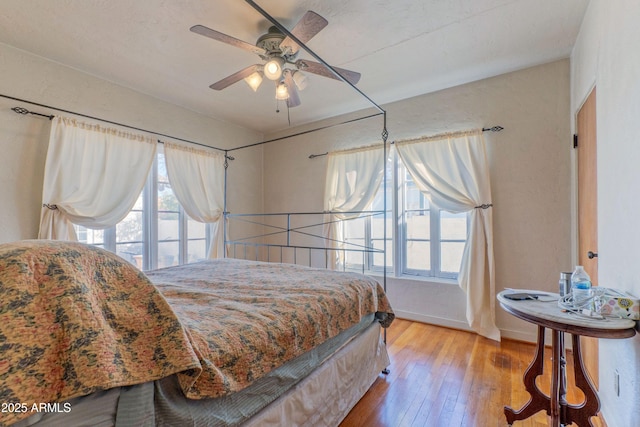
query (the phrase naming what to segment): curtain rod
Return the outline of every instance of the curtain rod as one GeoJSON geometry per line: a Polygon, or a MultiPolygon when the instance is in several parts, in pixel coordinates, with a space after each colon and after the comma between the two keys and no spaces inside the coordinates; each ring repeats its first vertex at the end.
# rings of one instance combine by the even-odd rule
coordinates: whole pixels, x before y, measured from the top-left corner
{"type": "MultiPolygon", "coordinates": [[[[495,126],[488,128],[482,128],[482,131],[485,132],[489,131],[494,132],[499,132],[504,129],[503,127],[498,125],[499,126],[495,126]]],[[[329,152],[324,152],[326,153],[316,154],[312,154],[308,156],[309,159],[313,159],[319,157],[325,156],[329,154],[329,152]]],[[[420,140],[418,139],[426,138],[426,135],[421,137],[408,139],[402,141],[420,140]]],[[[393,144],[397,141],[393,141],[389,144],[393,144]]]]}
{"type": "MultiPolygon", "coordinates": [[[[272,139],[259,142],[239,147],[228,149],[223,149],[207,145],[193,141],[143,129],[112,121],[107,120],[47,105],[11,96],[0,94],[1,97],[42,107],[104,122],[124,127],[131,129],[145,132],[160,136],[166,137],[196,145],[221,151],[227,153],[231,151],[252,147],[293,137],[294,137],[340,125],[358,121],[378,116],[384,113],[378,113],[325,126],[294,134],[272,139]]],[[[46,117],[51,120],[56,116],[34,112],[22,107],[14,107],[10,109],[19,114],[28,114],[46,117]]],[[[231,160],[236,160],[232,156],[226,156],[231,160]]],[[[163,143],[159,139],[158,142],[163,143]]]]}
{"type": "MultiPolygon", "coordinates": [[[[391,142],[392,144],[399,143],[424,140],[450,136],[460,135],[477,132],[477,130],[465,130],[461,131],[446,132],[438,134],[430,135],[426,135],[394,141],[391,142]]],[[[489,132],[487,131],[496,132],[501,132],[504,128],[500,125],[481,129],[482,132],[489,132]]]]}
{"type": "MultiPolygon", "coordinates": [[[[222,149],[197,142],[165,134],[136,127],[108,120],[59,108],[27,100],[6,95],[0,93],[0,97],[33,105],[79,116],[119,126],[152,134],[173,139],[192,144],[225,152],[225,153],[229,150],[222,149]]],[[[51,121],[55,116],[30,111],[21,107],[15,107],[11,109],[16,113],[25,115],[28,114],[36,115],[49,118],[51,121]]]]}

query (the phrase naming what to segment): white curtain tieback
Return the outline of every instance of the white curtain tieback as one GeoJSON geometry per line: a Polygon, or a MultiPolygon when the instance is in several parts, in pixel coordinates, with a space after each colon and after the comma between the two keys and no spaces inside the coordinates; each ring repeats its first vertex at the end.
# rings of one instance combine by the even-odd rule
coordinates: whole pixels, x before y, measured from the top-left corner
{"type": "Polygon", "coordinates": [[[58,209],[57,205],[53,204],[43,204],[42,206],[47,208],[51,210],[56,210],[58,209]]]}
{"type": "Polygon", "coordinates": [[[493,206],[492,202],[491,204],[484,204],[474,207],[474,209],[487,209],[493,206]]]}

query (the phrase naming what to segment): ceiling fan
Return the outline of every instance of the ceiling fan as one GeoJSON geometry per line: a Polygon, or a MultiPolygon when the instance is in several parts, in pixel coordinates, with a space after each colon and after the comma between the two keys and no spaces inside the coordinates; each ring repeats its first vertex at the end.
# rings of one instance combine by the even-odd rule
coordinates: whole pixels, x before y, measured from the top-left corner
{"type": "MultiPolygon", "coordinates": [[[[281,32],[277,27],[273,26],[266,33],[259,37],[255,45],[243,41],[201,25],[195,25],[189,29],[193,32],[256,54],[261,57],[264,62],[260,64],[253,64],[209,86],[215,90],[221,90],[243,79],[256,92],[264,77],[275,82],[276,86],[276,99],[285,100],[288,107],[295,107],[301,103],[297,90],[303,90],[307,84],[307,77],[302,71],[334,79],[341,80],[331,70],[321,63],[297,58],[300,47],[295,41],[281,32]]],[[[312,11],[307,11],[290,32],[301,42],[306,43],[324,28],[329,23],[326,19],[312,11]]],[[[360,80],[360,73],[332,66],[345,80],[355,85],[360,80]]]]}

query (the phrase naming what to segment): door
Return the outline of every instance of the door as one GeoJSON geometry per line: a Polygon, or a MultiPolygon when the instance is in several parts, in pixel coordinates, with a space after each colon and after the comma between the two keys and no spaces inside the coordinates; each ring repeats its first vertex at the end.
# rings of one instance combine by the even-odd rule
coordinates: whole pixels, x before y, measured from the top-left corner
{"type": "MultiPolygon", "coordinates": [[[[577,148],[578,192],[578,263],[583,266],[590,277],[594,286],[598,285],[597,228],[597,161],[596,138],[596,89],[594,88],[579,111],[577,117],[578,144],[577,148]]],[[[585,365],[593,383],[598,389],[598,340],[593,338],[583,338],[581,344],[585,365]]]]}

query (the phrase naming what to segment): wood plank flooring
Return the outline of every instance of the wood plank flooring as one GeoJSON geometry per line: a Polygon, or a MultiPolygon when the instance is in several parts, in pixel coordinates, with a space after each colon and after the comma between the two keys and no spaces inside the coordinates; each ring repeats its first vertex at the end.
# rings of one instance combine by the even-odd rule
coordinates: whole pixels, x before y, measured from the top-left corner
{"type": "MultiPolygon", "coordinates": [[[[533,358],[535,351],[534,345],[505,339],[500,343],[470,333],[400,319],[396,319],[387,332],[388,349],[391,361],[389,376],[381,374],[367,393],[339,426],[344,427],[464,427],[507,426],[503,411],[505,404],[519,410],[530,398],[522,383],[522,375],[533,358]]],[[[582,392],[574,387],[572,357],[567,353],[568,401],[574,403],[582,402],[582,392]]],[[[546,413],[542,411],[528,419],[516,422],[513,427],[535,427],[548,425],[546,413]]],[[[549,391],[550,349],[545,350],[545,375],[538,379],[538,387],[545,392],[549,391]]],[[[602,418],[591,418],[595,427],[607,427],[602,418]]]]}

